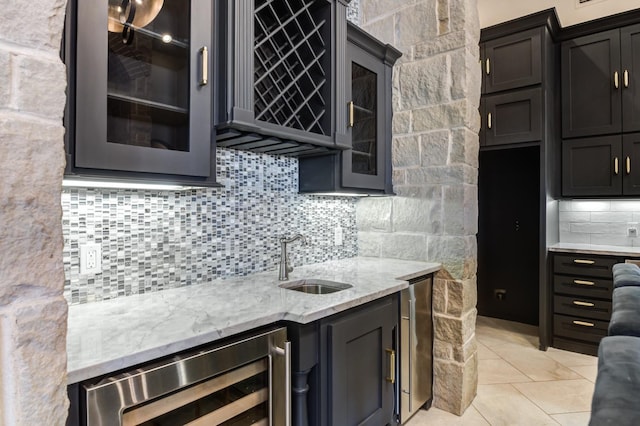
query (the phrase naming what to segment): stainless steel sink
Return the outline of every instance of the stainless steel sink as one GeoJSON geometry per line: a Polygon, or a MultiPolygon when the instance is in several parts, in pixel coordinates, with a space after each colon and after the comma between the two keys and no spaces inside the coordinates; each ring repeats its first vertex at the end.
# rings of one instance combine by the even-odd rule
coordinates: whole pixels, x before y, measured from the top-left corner
{"type": "Polygon", "coordinates": [[[306,279],[304,280],[299,280],[281,284],[279,287],[310,294],[328,294],[354,287],[350,284],[331,281],[315,279],[306,279]]]}

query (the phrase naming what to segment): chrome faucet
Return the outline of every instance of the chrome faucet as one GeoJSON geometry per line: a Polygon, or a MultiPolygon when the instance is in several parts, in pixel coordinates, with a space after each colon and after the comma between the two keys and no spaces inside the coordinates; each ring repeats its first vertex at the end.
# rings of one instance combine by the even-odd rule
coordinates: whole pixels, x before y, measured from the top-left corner
{"type": "Polygon", "coordinates": [[[288,273],[293,271],[293,267],[289,265],[289,260],[287,252],[287,244],[295,241],[299,239],[301,240],[302,244],[308,244],[306,239],[302,234],[298,234],[290,238],[280,238],[281,252],[279,267],[279,280],[284,281],[288,280],[288,273]]]}

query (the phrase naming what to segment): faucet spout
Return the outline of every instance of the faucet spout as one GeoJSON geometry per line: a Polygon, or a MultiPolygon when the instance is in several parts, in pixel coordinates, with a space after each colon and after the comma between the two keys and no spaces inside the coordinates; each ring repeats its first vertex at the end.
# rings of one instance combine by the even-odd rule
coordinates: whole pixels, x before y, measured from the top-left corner
{"type": "Polygon", "coordinates": [[[290,266],[287,252],[287,244],[291,243],[300,239],[302,243],[306,245],[307,241],[305,237],[301,234],[298,234],[290,238],[280,238],[281,252],[279,267],[279,280],[284,281],[288,280],[288,273],[293,271],[293,267],[290,266]]]}

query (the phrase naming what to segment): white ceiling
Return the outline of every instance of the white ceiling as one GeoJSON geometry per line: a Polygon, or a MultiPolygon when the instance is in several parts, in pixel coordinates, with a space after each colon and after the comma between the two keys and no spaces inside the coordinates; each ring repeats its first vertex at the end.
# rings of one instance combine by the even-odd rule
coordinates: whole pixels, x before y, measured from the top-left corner
{"type": "Polygon", "coordinates": [[[580,4],[578,0],[477,0],[481,27],[483,28],[543,10],[555,7],[562,27],[568,26],[610,15],[634,9],[640,8],[640,0],[593,0],[580,4]]]}

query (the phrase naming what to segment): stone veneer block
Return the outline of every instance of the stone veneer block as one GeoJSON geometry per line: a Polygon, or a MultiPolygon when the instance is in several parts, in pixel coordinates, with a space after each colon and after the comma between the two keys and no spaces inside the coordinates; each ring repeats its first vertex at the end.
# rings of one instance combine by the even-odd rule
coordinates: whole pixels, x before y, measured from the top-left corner
{"type": "Polygon", "coordinates": [[[4,70],[2,74],[0,74],[0,106],[5,107],[9,106],[11,101],[12,74],[13,74],[11,67],[11,56],[9,52],[4,50],[0,49],[0,69],[4,70]]]}
{"type": "Polygon", "coordinates": [[[439,340],[434,340],[434,358],[453,361],[461,363],[465,363],[473,357],[477,352],[477,342],[475,335],[462,346],[452,344],[452,343],[439,340]]]}
{"type": "Polygon", "coordinates": [[[66,100],[65,86],[59,83],[66,81],[66,71],[65,67],[58,58],[25,57],[17,59],[17,71],[16,76],[18,81],[17,106],[19,110],[49,117],[62,117],[61,112],[63,111],[66,100]],[[50,89],[42,92],[41,87],[47,87],[50,89]]]}
{"type": "Polygon", "coordinates": [[[477,255],[477,242],[475,236],[427,236],[427,259],[437,259],[454,279],[466,279],[475,276],[476,272],[477,263],[476,259],[477,255]]]}
{"type": "Polygon", "coordinates": [[[395,233],[390,233],[385,237],[381,247],[380,256],[384,257],[408,260],[424,261],[426,258],[426,237],[421,234],[395,233]]]}
{"type": "Polygon", "coordinates": [[[466,98],[472,100],[475,99],[469,95],[471,93],[480,92],[480,83],[475,79],[469,78],[469,74],[478,72],[479,55],[477,46],[474,50],[468,46],[464,49],[460,49],[449,54],[451,62],[451,92],[450,90],[451,99],[456,100],[466,98]]]}
{"type": "Polygon", "coordinates": [[[434,318],[434,328],[435,332],[434,339],[448,342],[454,345],[462,347],[475,333],[475,328],[477,311],[475,308],[464,313],[462,317],[456,316],[457,317],[435,313],[434,318]]]}
{"type": "Polygon", "coordinates": [[[447,235],[465,235],[476,234],[478,229],[477,224],[478,211],[477,190],[477,185],[451,185],[443,187],[443,199],[444,209],[447,213],[444,217],[444,230],[447,235]]]}
{"type": "Polygon", "coordinates": [[[0,146],[0,157],[2,164],[0,171],[0,223],[0,254],[0,267],[3,283],[0,287],[0,297],[5,291],[14,292],[16,286],[23,285],[42,286],[56,290],[64,280],[63,271],[60,267],[62,258],[62,235],[60,227],[46,225],[51,222],[61,224],[61,214],[59,195],[64,163],[63,135],[64,131],[61,124],[26,117],[0,114],[0,132],[2,139],[0,146]]]}
{"type": "Polygon", "coordinates": [[[465,127],[466,128],[456,128],[451,130],[450,146],[448,162],[451,164],[458,163],[462,163],[467,164],[475,168],[478,168],[479,162],[479,141],[477,132],[474,132],[465,127]]]}
{"type": "Polygon", "coordinates": [[[448,162],[450,139],[451,132],[448,130],[438,130],[422,134],[420,142],[420,165],[423,167],[442,166],[446,166],[448,162]]]}
{"type": "Polygon", "coordinates": [[[451,83],[450,59],[448,55],[440,55],[431,58],[404,64],[399,68],[400,77],[403,83],[400,88],[400,95],[401,99],[400,110],[409,110],[418,107],[422,107],[450,102],[451,98],[449,92],[441,90],[444,87],[449,87],[451,83]]]}
{"type": "Polygon", "coordinates": [[[427,198],[403,197],[398,196],[393,198],[393,228],[394,232],[410,232],[436,234],[440,232],[442,227],[442,205],[440,188],[433,188],[432,196],[427,198]],[[424,220],[425,214],[432,219],[429,222],[424,220]]]}
{"type": "Polygon", "coordinates": [[[392,16],[400,9],[413,4],[416,0],[395,0],[391,1],[387,0],[361,0],[360,9],[362,21],[366,23],[370,21],[380,19],[381,17],[392,16]]]}
{"type": "Polygon", "coordinates": [[[422,168],[415,168],[407,169],[407,183],[411,185],[431,185],[435,184],[446,185],[453,185],[465,183],[477,184],[477,169],[465,164],[455,164],[444,166],[434,166],[422,168]]]}
{"type": "Polygon", "coordinates": [[[434,406],[438,408],[460,416],[471,403],[477,392],[478,376],[478,367],[477,352],[470,359],[463,363],[449,361],[445,361],[436,359],[434,363],[434,376],[439,377],[446,377],[448,380],[436,380],[434,384],[434,406]]]}
{"type": "Polygon", "coordinates": [[[400,169],[394,169],[392,172],[392,184],[395,186],[400,186],[405,184],[406,182],[406,174],[404,170],[400,169]]]}
{"type": "Polygon", "coordinates": [[[420,137],[416,135],[413,136],[399,137],[392,138],[392,166],[396,168],[418,166],[420,162],[420,145],[419,141],[420,137]]]}
{"type": "MultiPolygon", "coordinates": [[[[397,14],[395,43],[399,46],[411,46],[421,41],[435,38],[437,35],[437,18],[436,9],[432,1],[420,1],[411,6],[399,10],[397,14]]],[[[387,8],[390,2],[386,0],[387,8]]],[[[400,2],[394,0],[394,4],[400,2]]]]}
{"type": "MultiPolygon", "coordinates": [[[[15,1],[7,1],[2,3],[2,19],[0,19],[0,34],[1,39],[27,47],[39,49],[53,53],[59,50],[63,28],[66,0],[35,0],[26,7],[24,3],[15,1]]],[[[44,92],[52,87],[42,88],[44,92]]]]}
{"type": "Polygon", "coordinates": [[[468,105],[466,100],[460,100],[454,102],[425,107],[413,110],[413,129],[417,132],[426,132],[438,129],[446,129],[464,126],[467,122],[467,109],[468,105]]]}
{"type": "Polygon", "coordinates": [[[393,202],[391,197],[367,197],[357,201],[356,222],[359,230],[364,231],[376,231],[389,232],[392,230],[391,226],[392,210],[393,202]]]}
{"type": "Polygon", "coordinates": [[[359,255],[367,257],[381,257],[381,246],[383,245],[384,239],[385,234],[380,233],[376,232],[371,232],[360,231],[358,234],[358,241],[359,255]]]}
{"type": "Polygon", "coordinates": [[[392,131],[394,135],[399,135],[406,134],[410,133],[411,129],[411,111],[404,111],[402,112],[396,112],[393,114],[392,127],[392,131]]]}
{"type": "Polygon", "coordinates": [[[2,366],[3,395],[0,399],[0,423],[8,425],[64,425],[68,410],[68,401],[66,395],[66,337],[67,303],[61,296],[49,299],[31,299],[22,295],[19,300],[0,309],[0,335],[3,341],[2,366]]]}

